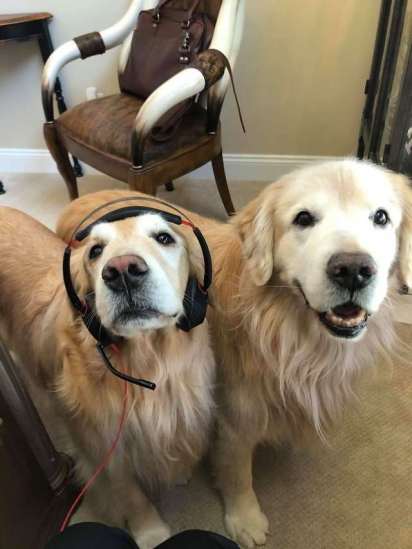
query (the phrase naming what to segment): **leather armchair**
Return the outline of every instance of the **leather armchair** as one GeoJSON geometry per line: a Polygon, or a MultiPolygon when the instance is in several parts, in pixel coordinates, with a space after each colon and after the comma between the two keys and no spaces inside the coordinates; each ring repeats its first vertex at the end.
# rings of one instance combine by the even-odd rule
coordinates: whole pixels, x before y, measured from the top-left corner
{"type": "MultiPolygon", "coordinates": [[[[145,100],[131,94],[121,93],[82,103],[55,119],[52,95],[56,79],[61,69],[69,62],[100,54],[122,43],[119,64],[119,75],[125,69],[130,50],[133,30],[141,10],[155,7],[158,0],[133,0],[127,12],[119,22],[110,28],[78,37],[62,45],[51,55],[44,69],[42,85],[43,106],[46,119],[44,133],[47,145],[68,188],[70,199],[78,197],[76,176],[69,161],[68,152],[94,168],[129,185],[130,189],[154,195],[158,186],[165,184],[170,190],[172,181],[211,161],[218,189],[228,215],[234,214],[234,210],[225,175],[222,155],[220,115],[229,80],[220,52],[226,56],[234,67],[242,37],[245,0],[202,0],[197,11],[206,13],[216,24],[210,48],[186,68],[160,86],[145,100]],[[158,142],[151,139],[150,134],[157,120],[170,109],[182,101],[198,95],[197,102],[188,114],[184,116],[176,133],[169,141],[158,142]]],[[[169,7],[180,8],[187,7],[187,0],[173,0],[169,7]]]]}

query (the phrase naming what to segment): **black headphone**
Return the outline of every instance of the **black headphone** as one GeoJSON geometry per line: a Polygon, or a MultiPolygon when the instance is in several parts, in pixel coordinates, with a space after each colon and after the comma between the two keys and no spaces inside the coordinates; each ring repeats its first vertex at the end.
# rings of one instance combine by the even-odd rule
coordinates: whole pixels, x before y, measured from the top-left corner
{"type": "Polygon", "coordinates": [[[204,277],[202,285],[194,276],[189,276],[183,301],[184,314],[177,324],[178,328],[187,332],[204,322],[208,303],[208,289],[212,280],[212,263],[210,253],[205,238],[199,229],[177,208],[157,199],[144,197],[126,197],[106,203],[92,211],[87,217],[82,220],[75,230],[70,241],[65,250],[63,260],[63,279],[68,296],[74,308],[80,312],[83,322],[90,333],[98,342],[97,348],[104,362],[111,372],[125,380],[152,389],[156,388],[154,383],[131,377],[116,370],[110,362],[104,350],[108,346],[113,345],[123,340],[122,336],[117,336],[109,332],[101,323],[94,308],[95,298],[94,292],[87,294],[83,303],[77,294],[72,282],[70,267],[71,249],[75,243],[83,241],[90,233],[94,226],[103,222],[111,222],[152,213],[160,215],[165,221],[178,225],[184,225],[190,227],[196,237],[202,251],[204,262],[204,277]],[[139,206],[130,206],[117,209],[102,216],[81,230],[78,230],[84,222],[100,210],[117,203],[131,200],[142,201],[149,201],[164,205],[180,214],[178,215],[154,208],[139,206]]]}

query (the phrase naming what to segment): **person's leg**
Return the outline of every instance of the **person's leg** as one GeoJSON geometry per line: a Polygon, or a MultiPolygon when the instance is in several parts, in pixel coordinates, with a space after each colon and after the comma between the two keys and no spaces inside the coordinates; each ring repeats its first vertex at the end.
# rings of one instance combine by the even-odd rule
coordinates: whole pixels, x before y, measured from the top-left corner
{"type": "Polygon", "coordinates": [[[159,545],[158,545],[156,549],[231,549],[239,549],[239,546],[234,542],[227,538],[213,532],[197,530],[188,530],[175,535],[159,545]]]}
{"type": "MultiPolygon", "coordinates": [[[[59,534],[53,538],[46,544],[45,549],[139,549],[131,536],[126,532],[118,528],[109,527],[99,523],[92,523],[86,522],[76,524],[67,528],[64,532],[59,534]]],[[[232,541],[218,534],[212,532],[196,530],[190,530],[180,533],[159,544],[156,549],[239,549],[238,545],[232,541]]]]}
{"type": "Polygon", "coordinates": [[[106,526],[100,523],[85,522],[79,523],[69,527],[63,532],[54,537],[46,544],[45,549],[139,549],[132,537],[126,532],[120,529],[106,526]]]}

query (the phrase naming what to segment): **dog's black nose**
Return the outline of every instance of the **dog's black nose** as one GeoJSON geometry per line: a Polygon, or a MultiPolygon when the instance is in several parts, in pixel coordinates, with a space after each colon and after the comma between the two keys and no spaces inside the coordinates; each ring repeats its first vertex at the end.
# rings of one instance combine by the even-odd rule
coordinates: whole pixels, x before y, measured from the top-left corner
{"type": "Polygon", "coordinates": [[[120,292],[137,288],[148,273],[149,269],[147,264],[143,258],[133,255],[126,255],[124,256],[116,257],[107,262],[102,271],[102,277],[106,285],[112,290],[116,292],[120,292]]]}
{"type": "Polygon", "coordinates": [[[366,287],[373,279],[376,274],[377,270],[376,264],[372,257],[367,254],[358,252],[356,253],[339,253],[332,256],[329,260],[327,266],[327,273],[330,279],[331,279],[340,286],[352,292],[366,287]]]}

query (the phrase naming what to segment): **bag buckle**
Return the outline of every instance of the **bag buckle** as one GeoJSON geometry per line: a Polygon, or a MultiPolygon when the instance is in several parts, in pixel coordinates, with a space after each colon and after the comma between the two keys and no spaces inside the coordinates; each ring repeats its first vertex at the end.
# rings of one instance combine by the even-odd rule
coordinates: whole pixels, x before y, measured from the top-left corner
{"type": "Polygon", "coordinates": [[[179,46],[179,51],[180,53],[185,52],[190,52],[190,50],[189,41],[191,37],[191,33],[188,31],[183,31],[182,34],[182,43],[180,47],[179,46]]]}
{"type": "Polygon", "coordinates": [[[190,20],[184,21],[182,22],[181,25],[183,29],[187,29],[189,28],[192,21],[192,19],[188,19],[190,20]]]}
{"type": "Polygon", "coordinates": [[[155,13],[152,17],[153,23],[155,24],[159,24],[160,20],[160,12],[155,13]]]}

